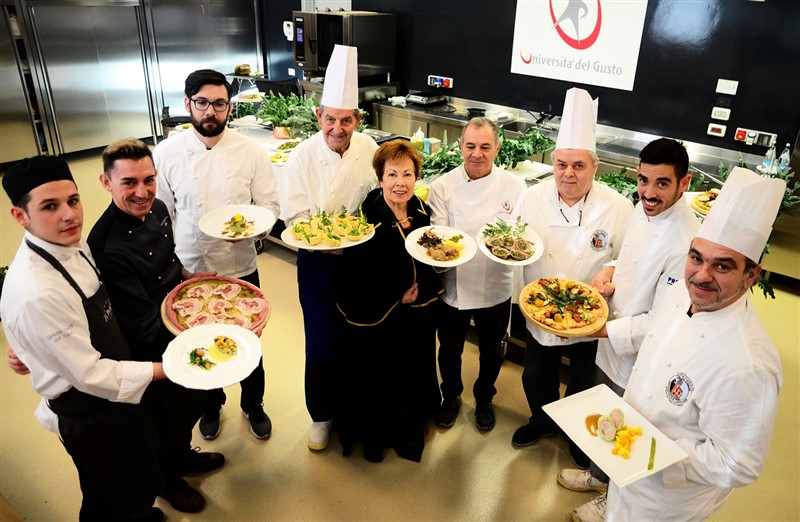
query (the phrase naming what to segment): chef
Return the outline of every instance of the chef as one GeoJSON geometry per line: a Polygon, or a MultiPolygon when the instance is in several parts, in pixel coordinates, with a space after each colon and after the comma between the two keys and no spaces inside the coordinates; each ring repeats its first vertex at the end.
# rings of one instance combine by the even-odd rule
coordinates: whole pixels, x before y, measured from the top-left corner
{"type": "MultiPolygon", "coordinates": [[[[632,212],[618,260],[607,264],[591,283],[609,300],[610,320],[593,337],[600,337],[596,359],[597,373],[595,384],[605,384],[622,397],[640,345],[648,329],[654,300],[683,278],[686,253],[700,223],[683,196],[692,178],[688,172],[689,160],[686,148],[679,142],[664,137],[651,142],[642,149],[637,170],[639,202],[632,212]]],[[[605,493],[609,478],[592,462],[589,470],[562,469],[557,478],[559,484],[573,491],[594,491],[605,493]]],[[[579,507],[573,513],[573,519],[584,521],[603,518],[598,508],[606,503],[603,495],[579,507]]]]}
{"type": "Polygon", "coordinates": [[[132,361],[127,344],[119,328],[88,246],[81,238],[83,211],[80,197],[67,163],[60,157],[39,156],[22,160],[4,174],[2,184],[12,204],[11,215],[27,231],[5,278],[0,308],[5,334],[21,363],[29,369],[33,388],[43,397],[35,416],[43,427],[57,433],[77,468],[83,497],[80,520],[162,520],[164,513],[152,505],[161,486],[161,476],[153,444],[138,404],[151,381],[165,378],[161,363],[132,361]]]}
{"type": "MultiPolygon", "coordinates": [[[[448,428],[454,425],[460,409],[463,386],[461,375],[461,360],[470,320],[474,319],[479,345],[479,373],[472,389],[476,404],[475,420],[478,430],[487,431],[495,427],[495,415],[492,403],[496,390],[495,385],[503,359],[502,342],[507,330],[511,309],[512,267],[495,262],[482,255],[477,255],[468,262],[441,273],[444,292],[438,327],[439,350],[438,358],[443,400],[435,415],[435,422],[438,426],[448,428]]],[[[462,131],[459,142],[463,159],[462,164],[431,183],[428,201],[432,211],[431,224],[453,227],[475,238],[488,223],[495,224],[498,218],[509,219],[513,206],[526,187],[522,179],[493,164],[501,146],[497,124],[486,118],[472,118],[462,131]]]]}
{"type": "MultiPolygon", "coordinates": [[[[258,143],[226,127],[231,108],[230,96],[231,86],[223,74],[209,69],[190,72],[185,81],[185,109],[190,115],[192,129],[179,133],[160,143],[152,152],[158,174],[157,195],[165,204],[173,219],[175,234],[175,251],[184,267],[191,272],[215,272],[219,275],[241,279],[258,287],[260,283],[255,245],[252,238],[236,241],[227,241],[206,235],[199,229],[199,221],[209,211],[228,205],[257,205],[278,216],[279,204],[274,174],[266,151],[258,143]]],[[[262,361],[241,383],[240,407],[244,416],[250,423],[250,431],[256,438],[265,439],[271,435],[272,423],[262,407],[266,381],[262,361]]],[[[220,431],[220,411],[226,400],[224,390],[213,390],[208,406],[199,423],[199,431],[204,439],[215,439],[220,431]]]]}
{"type": "MultiPolygon", "coordinates": [[[[358,81],[357,48],[336,44],[326,74],[321,104],[316,114],[321,130],[294,149],[285,167],[286,191],[281,201],[282,217],[288,226],[299,220],[306,220],[319,209],[327,212],[338,211],[344,206],[349,213],[354,213],[369,191],[377,185],[377,178],[371,163],[378,145],[369,136],[356,132],[362,116],[358,106],[358,81]]],[[[343,272],[340,251],[325,252],[300,249],[297,258],[299,300],[303,311],[306,351],[305,382],[306,406],[313,421],[308,434],[308,448],[316,451],[324,449],[328,443],[335,395],[335,347],[341,319],[336,306],[336,282],[343,272]]]]}
{"type": "MultiPolygon", "coordinates": [[[[632,208],[632,203],[611,188],[594,181],[599,162],[595,149],[595,131],[597,115],[597,100],[592,100],[588,92],[576,87],[566,92],[565,104],[555,150],[553,154],[554,178],[531,187],[520,198],[515,212],[541,236],[544,243],[544,253],[538,261],[524,267],[523,280],[525,285],[542,277],[560,277],[589,282],[610,261],[617,258],[632,208]]],[[[580,338],[564,339],[548,333],[527,323],[528,332],[522,383],[532,414],[529,423],[517,429],[512,438],[513,445],[520,447],[535,444],[541,437],[557,434],[557,425],[542,411],[542,406],[559,399],[559,375],[563,347],[569,355],[570,378],[565,395],[577,393],[593,385],[595,377],[595,362],[597,341],[580,338]]],[[[585,469],[590,460],[570,441],[570,452],[577,465],[585,469]]]]}
{"type": "Polygon", "coordinates": [[[761,257],[785,190],[784,180],[763,178],[746,169],[734,167],[714,205],[693,240],[685,266],[685,280],[669,289],[656,303],[653,323],[643,342],[623,398],[687,453],[687,458],[623,488],[610,483],[605,515],[607,520],[704,520],[720,507],[733,489],[755,482],[763,469],[773,434],[782,375],[779,354],[752,305],[749,292],[762,268],[755,262],[761,257]]]}

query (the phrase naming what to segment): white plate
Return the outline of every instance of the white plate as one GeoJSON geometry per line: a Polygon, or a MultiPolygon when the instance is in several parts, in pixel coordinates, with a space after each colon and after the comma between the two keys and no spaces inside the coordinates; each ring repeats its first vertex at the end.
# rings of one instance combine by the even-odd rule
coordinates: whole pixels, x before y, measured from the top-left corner
{"type": "Polygon", "coordinates": [[[620,487],[624,487],[643,478],[658,472],[666,467],[687,457],[686,453],[631,406],[605,385],[601,384],[587,390],[543,406],[544,410],[589,457],[620,487]],[[616,408],[622,409],[625,417],[624,422],[628,427],[642,427],[642,435],[635,440],[628,460],[611,453],[613,443],[591,435],[586,428],[585,421],[588,415],[599,413],[606,415],[616,408]],[[652,436],[656,438],[656,449],[653,470],[648,470],[652,436]]]}
{"type": "Polygon", "coordinates": [[[293,148],[286,150],[280,150],[279,147],[282,144],[290,142],[298,143],[302,140],[294,138],[295,139],[290,139],[282,140],[278,143],[273,144],[269,145],[269,149],[274,152],[279,152],[283,154],[289,154],[295,149],[293,148]]]}
{"type": "Polygon", "coordinates": [[[702,191],[696,192],[688,192],[687,190],[684,194],[686,204],[699,220],[702,223],[706,216],[695,210],[691,205],[692,202],[696,195],[704,193],[702,191]]]}
{"type": "Polygon", "coordinates": [[[432,266],[445,268],[458,266],[471,260],[477,252],[477,245],[474,239],[467,234],[455,228],[437,225],[418,228],[413,231],[406,237],[405,244],[405,248],[413,258],[425,264],[432,266]],[[451,261],[436,261],[427,254],[427,249],[416,243],[425,230],[431,230],[444,240],[461,234],[462,238],[459,242],[465,246],[459,257],[451,261]]]}
{"type": "Polygon", "coordinates": [[[226,205],[228,206],[219,207],[205,214],[199,221],[199,227],[201,231],[207,235],[220,239],[229,240],[234,239],[224,235],[222,231],[224,227],[224,223],[228,221],[237,213],[242,215],[246,220],[254,221],[254,230],[251,235],[238,237],[236,239],[244,239],[257,236],[269,230],[276,222],[277,218],[270,210],[254,205],[226,205]]]}
{"type": "MultiPolygon", "coordinates": [[[[182,332],[167,346],[162,358],[164,371],[170,380],[186,388],[207,390],[225,387],[241,381],[252,373],[257,366],[262,356],[262,348],[259,338],[251,331],[237,325],[221,324],[210,324],[193,327],[182,332]],[[219,362],[209,370],[203,369],[189,363],[189,353],[196,348],[208,348],[214,344],[214,336],[224,335],[234,340],[238,346],[237,354],[225,361],[219,362]]],[[[213,361],[213,353],[206,356],[213,361]]]]}
{"type": "Polygon", "coordinates": [[[234,103],[240,102],[244,102],[257,103],[262,101],[265,94],[264,92],[249,91],[245,92],[242,92],[238,94],[231,97],[230,101],[234,103]],[[248,96],[256,96],[252,99],[247,99],[248,96]],[[242,99],[243,96],[246,99],[242,99]]]}
{"type": "Polygon", "coordinates": [[[528,225],[522,235],[523,238],[534,244],[534,254],[528,259],[521,261],[513,261],[501,259],[491,253],[485,243],[486,236],[483,235],[483,230],[490,225],[488,223],[476,237],[476,241],[481,252],[486,255],[489,259],[498,263],[513,266],[522,266],[530,264],[538,260],[543,254],[544,246],[541,237],[528,225]]]}
{"type": "Polygon", "coordinates": [[[375,233],[374,229],[368,234],[364,236],[358,241],[351,241],[344,238],[340,246],[318,245],[313,246],[309,244],[297,239],[292,235],[289,226],[281,233],[281,240],[285,243],[297,249],[312,250],[317,250],[321,251],[326,250],[336,250],[356,246],[361,244],[371,239],[375,233]]]}

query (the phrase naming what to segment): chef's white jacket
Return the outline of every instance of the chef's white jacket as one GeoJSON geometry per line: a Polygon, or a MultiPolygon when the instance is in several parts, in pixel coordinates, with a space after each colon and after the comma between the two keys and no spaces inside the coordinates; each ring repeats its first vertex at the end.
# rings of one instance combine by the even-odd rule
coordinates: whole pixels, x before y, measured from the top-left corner
{"type": "MultiPolygon", "coordinates": [[[[653,324],[641,347],[623,398],[688,454],[688,458],[623,488],[610,483],[606,511],[606,521],[677,520],[703,520],[720,507],[732,488],[750,484],[758,478],[766,461],[776,419],[778,394],[782,383],[782,371],[778,352],[752,305],[748,293],[727,307],[714,312],[698,312],[689,317],[690,298],[684,282],[680,281],[668,290],[656,303],[653,324]],[[683,392],[679,400],[670,391],[676,376],[681,378],[683,392]]],[[[649,445],[645,433],[639,444],[649,445]]]]}
{"type": "Polygon", "coordinates": [[[349,147],[342,156],[330,149],[325,142],[321,131],[301,143],[292,151],[285,166],[283,175],[286,180],[286,193],[281,195],[282,218],[288,225],[298,220],[306,220],[319,209],[328,212],[339,211],[343,205],[349,213],[354,213],[363,201],[370,190],[378,186],[378,180],[372,164],[372,159],[378,147],[374,140],[368,136],[357,132],[353,133],[349,147]]]}
{"type": "MultiPolygon", "coordinates": [[[[560,201],[555,181],[551,179],[528,188],[521,197],[514,212],[514,219],[518,215],[538,233],[544,244],[544,253],[539,260],[523,268],[523,284],[527,284],[544,277],[563,277],[589,283],[605,264],[617,258],[621,248],[625,231],[633,206],[630,201],[609,187],[594,181],[585,199],[570,207],[560,201]]],[[[583,338],[562,339],[527,323],[528,330],[539,343],[545,346],[561,346],[587,340],[583,338]]]]}
{"type": "MultiPolygon", "coordinates": [[[[480,242],[479,234],[486,224],[496,222],[498,218],[509,219],[515,203],[527,186],[522,179],[494,165],[489,175],[475,180],[470,180],[462,164],[434,181],[430,187],[427,202],[431,208],[431,224],[454,227],[480,242]]],[[[487,308],[501,303],[511,297],[513,272],[511,266],[500,264],[479,253],[466,263],[442,273],[441,278],[445,290],[443,299],[448,305],[462,310],[487,308]]]]}
{"type": "Polygon", "coordinates": [[[683,197],[665,211],[653,217],[647,217],[640,202],[635,208],[629,222],[619,256],[615,263],[615,269],[612,280],[616,288],[614,293],[608,301],[610,312],[607,328],[608,337],[599,340],[596,362],[597,366],[618,386],[625,388],[640,345],[650,323],[653,304],[658,295],[683,278],[684,269],[691,240],[699,228],[700,222],[686,203],[683,197]]]}
{"type": "MultiPolygon", "coordinates": [[[[26,232],[25,236],[5,277],[0,305],[3,328],[9,344],[23,363],[29,368],[31,381],[35,391],[45,399],[54,399],[73,387],[85,393],[116,402],[139,403],[146,388],[153,378],[153,366],[152,362],[118,361],[104,358],[92,347],[87,320],[81,297],[52,265],[29,248],[25,239],[49,252],[62,264],[87,297],[94,295],[99,287],[99,280],[93,269],[81,255],[80,250],[94,263],[88,245],[82,240],[77,246],[65,247],[49,243],[26,232]]],[[[36,411],[36,419],[47,430],[57,432],[58,420],[43,399],[36,411]]]]}
{"type": "Polygon", "coordinates": [[[206,235],[199,228],[199,221],[207,212],[226,205],[253,204],[269,210],[278,218],[280,212],[275,177],[266,150],[257,143],[235,131],[226,128],[220,141],[209,151],[192,130],[173,134],[154,149],[154,160],[157,171],[157,195],[166,205],[173,219],[176,252],[183,266],[190,272],[214,271],[223,276],[241,277],[257,270],[257,257],[253,239],[246,239],[233,243],[206,235]]]}

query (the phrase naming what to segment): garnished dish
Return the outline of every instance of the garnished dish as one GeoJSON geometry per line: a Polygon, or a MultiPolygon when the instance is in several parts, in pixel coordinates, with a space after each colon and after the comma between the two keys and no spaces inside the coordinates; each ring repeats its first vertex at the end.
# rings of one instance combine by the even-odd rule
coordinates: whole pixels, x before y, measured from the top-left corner
{"type": "Polygon", "coordinates": [[[254,235],[254,221],[248,220],[242,215],[237,213],[232,216],[231,219],[223,223],[222,234],[227,237],[232,239],[248,237],[254,235]]]}
{"type": "MultiPolygon", "coordinates": [[[[606,441],[614,443],[611,453],[625,459],[629,459],[632,446],[637,437],[642,435],[643,431],[641,427],[629,427],[624,424],[624,414],[621,409],[615,408],[608,415],[596,414],[592,414],[586,417],[586,427],[593,436],[597,436],[606,441]]],[[[653,469],[650,463],[648,469],[653,469]]]]}
{"type": "Polygon", "coordinates": [[[278,219],[269,209],[255,205],[241,205],[228,205],[222,206],[208,212],[202,216],[198,223],[200,229],[205,235],[224,240],[253,238],[270,230],[278,219]]]}
{"type": "Polygon", "coordinates": [[[692,209],[704,216],[706,216],[713,206],[714,203],[720,192],[720,189],[713,188],[709,190],[696,195],[691,202],[692,209]]]}
{"type": "Polygon", "coordinates": [[[187,388],[205,390],[223,387],[239,382],[251,374],[261,359],[263,351],[261,342],[254,332],[233,324],[210,324],[193,327],[182,332],[170,342],[162,356],[164,371],[170,380],[187,388]]]}
{"type": "Polygon", "coordinates": [[[277,165],[282,165],[286,163],[288,159],[289,155],[279,152],[275,152],[269,156],[271,163],[277,165]]]}
{"type": "Polygon", "coordinates": [[[457,259],[461,254],[465,246],[459,242],[464,238],[460,234],[445,238],[441,237],[435,233],[433,229],[429,229],[424,231],[417,241],[417,244],[425,248],[428,256],[437,261],[451,261],[457,259]]]}
{"type": "Polygon", "coordinates": [[[166,297],[162,306],[162,318],[168,328],[175,333],[201,325],[210,324],[233,324],[258,332],[267,321],[270,313],[270,306],[263,292],[253,285],[241,280],[216,276],[208,278],[194,278],[181,283],[166,297]]]}
{"type": "Polygon", "coordinates": [[[686,454],[676,443],[663,433],[606,385],[599,385],[543,406],[543,410],[550,416],[574,443],[620,487],[624,487],[661,470],[685,458],[686,454]],[[644,435],[645,439],[638,441],[644,435]]]}
{"type": "Polygon", "coordinates": [[[460,230],[451,227],[435,225],[415,229],[406,236],[405,246],[410,255],[416,260],[429,265],[439,267],[454,267],[470,261],[474,256],[477,250],[477,245],[474,239],[460,230]]]}
{"type": "Polygon", "coordinates": [[[529,228],[527,223],[522,222],[521,216],[514,223],[500,218],[493,224],[487,224],[481,231],[478,237],[479,248],[490,259],[501,264],[516,265],[527,265],[539,259],[543,252],[543,245],[541,239],[536,232],[529,228]]]}
{"type": "Polygon", "coordinates": [[[374,234],[374,225],[370,224],[360,210],[354,215],[348,213],[346,208],[342,207],[337,213],[329,213],[319,209],[309,220],[295,222],[286,229],[280,236],[283,241],[298,248],[309,249],[334,249],[347,247],[362,243],[370,239],[374,234]]]}
{"type": "Polygon", "coordinates": [[[277,146],[276,149],[278,152],[287,153],[292,151],[300,142],[295,140],[290,140],[282,143],[277,146]]]}
{"type": "Polygon", "coordinates": [[[527,320],[541,329],[563,337],[576,337],[585,336],[595,332],[604,325],[608,315],[608,307],[604,298],[592,287],[584,283],[569,279],[552,277],[542,278],[527,285],[520,294],[519,303],[520,308],[527,320]]]}

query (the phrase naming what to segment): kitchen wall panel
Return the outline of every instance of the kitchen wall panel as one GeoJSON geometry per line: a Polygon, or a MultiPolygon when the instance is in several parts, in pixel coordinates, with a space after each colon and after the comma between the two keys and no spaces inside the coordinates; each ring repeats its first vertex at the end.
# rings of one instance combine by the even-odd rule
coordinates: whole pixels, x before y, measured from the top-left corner
{"type": "MultiPolygon", "coordinates": [[[[797,94],[797,72],[800,68],[800,41],[796,28],[800,15],[800,1],[697,0],[684,2],[649,0],[635,83],[632,92],[593,86],[581,86],[600,99],[599,120],[604,124],[762,155],[766,148],[741,145],[731,139],[737,126],[778,133],[780,144],[794,142],[800,128],[800,98],[797,94]],[[706,135],[712,109],[718,97],[715,90],[718,77],[740,80],[738,92],[732,99],[732,112],[725,138],[721,139],[706,135]]],[[[490,2],[479,0],[404,0],[353,0],[352,8],[398,14],[398,78],[404,83],[403,88],[424,89],[428,73],[454,77],[455,88],[447,91],[448,95],[561,114],[565,91],[573,85],[567,82],[510,74],[510,64],[516,1],[490,2]]]]}

